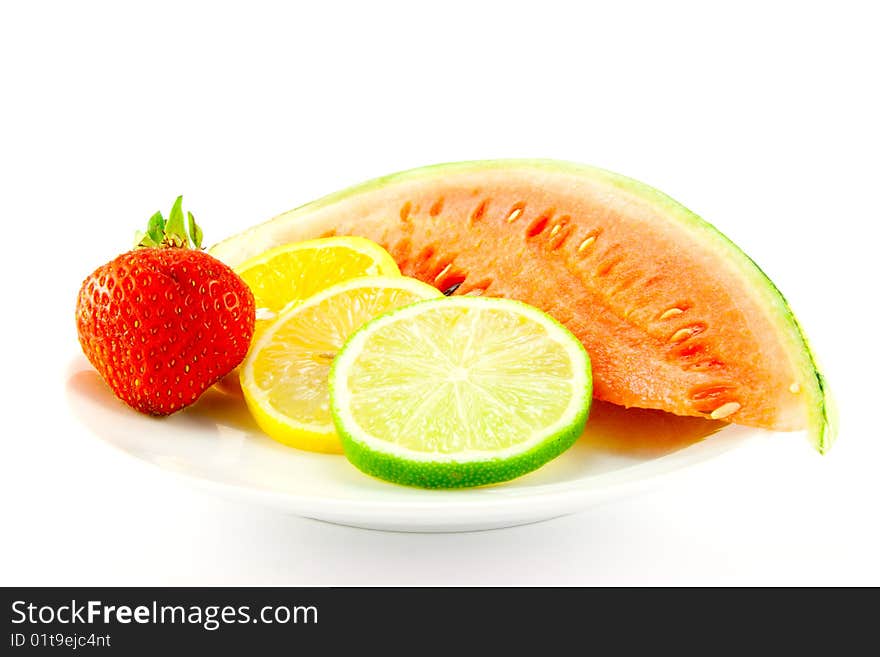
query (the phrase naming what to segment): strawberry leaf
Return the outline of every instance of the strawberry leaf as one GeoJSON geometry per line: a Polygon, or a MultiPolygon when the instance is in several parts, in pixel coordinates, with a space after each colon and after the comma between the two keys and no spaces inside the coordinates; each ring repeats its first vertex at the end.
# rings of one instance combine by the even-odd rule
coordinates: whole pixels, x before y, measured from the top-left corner
{"type": "Polygon", "coordinates": [[[148,219],[148,227],[146,233],[155,244],[160,244],[164,238],[165,220],[161,212],[158,211],[148,219]]]}
{"type": "Polygon", "coordinates": [[[137,231],[135,243],[136,247],[164,247],[189,248],[191,243],[198,249],[202,249],[203,232],[200,226],[196,223],[193,213],[187,212],[187,221],[185,221],[182,205],[182,196],[177,196],[167,220],[158,211],[149,218],[146,231],[137,231]]]}
{"type": "Polygon", "coordinates": [[[164,228],[164,241],[171,246],[188,247],[188,239],[185,227],[182,206],[182,196],[178,196],[174,203],[164,228]]]}
{"type": "Polygon", "coordinates": [[[189,235],[196,249],[202,249],[203,232],[200,226],[196,222],[192,213],[188,212],[189,235]]]}
{"type": "Polygon", "coordinates": [[[160,245],[147,233],[143,231],[136,231],[134,240],[135,248],[142,247],[156,247],[160,245]]]}

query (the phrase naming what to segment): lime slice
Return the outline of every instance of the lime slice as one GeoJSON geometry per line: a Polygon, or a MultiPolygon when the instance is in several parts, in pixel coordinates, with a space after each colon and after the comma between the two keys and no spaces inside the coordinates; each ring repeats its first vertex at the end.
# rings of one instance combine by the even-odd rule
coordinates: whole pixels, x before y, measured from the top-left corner
{"type": "Polygon", "coordinates": [[[438,290],[415,279],[401,276],[367,276],[336,284],[283,311],[253,345],[241,368],[240,375],[241,387],[249,409],[260,427],[271,437],[290,446],[313,451],[340,453],[342,448],[333,425],[329,407],[328,377],[332,361],[346,339],[366,322],[388,311],[414,302],[441,296],[438,290]]]}
{"type": "Polygon", "coordinates": [[[469,487],[509,480],[540,467],[570,447],[582,433],[589,412],[592,390],[590,361],[581,343],[563,326],[536,308],[511,300],[464,296],[425,301],[394,311],[367,324],[347,341],[334,363],[330,376],[331,412],[347,458],[361,471],[395,483],[431,488],[469,487]]]}

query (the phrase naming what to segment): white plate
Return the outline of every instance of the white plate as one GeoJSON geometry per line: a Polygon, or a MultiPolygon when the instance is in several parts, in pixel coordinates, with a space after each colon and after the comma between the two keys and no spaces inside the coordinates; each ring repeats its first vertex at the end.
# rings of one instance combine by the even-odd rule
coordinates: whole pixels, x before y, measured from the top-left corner
{"type": "Polygon", "coordinates": [[[242,399],[211,390],[192,407],[169,418],[157,419],[138,414],[117,400],[82,356],[71,363],[67,383],[68,398],[75,416],[98,438],[136,458],[228,496],[263,504],[305,517],[370,529],[431,532],[480,530],[525,524],[569,514],[604,501],[643,489],[663,476],[721,454],[764,432],[695,418],[681,418],[653,411],[626,410],[596,402],[585,435],[569,451],[537,471],[506,484],[474,489],[446,491],[423,490],[390,484],[362,474],[342,456],[317,454],[288,448],[264,436],[250,417],[242,399]]]}

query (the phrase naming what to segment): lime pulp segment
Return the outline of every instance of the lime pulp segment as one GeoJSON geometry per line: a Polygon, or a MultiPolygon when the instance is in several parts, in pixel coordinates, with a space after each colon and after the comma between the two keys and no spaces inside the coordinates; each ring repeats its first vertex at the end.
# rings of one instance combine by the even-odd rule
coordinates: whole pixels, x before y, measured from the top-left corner
{"type": "Polygon", "coordinates": [[[333,416],[348,458],[371,474],[402,483],[438,487],[475,485],[512,478],[539,466],[571,445],[582,432],[591,400],[590,361],[579,340],[545,313],[519,302],[489,298],[457,297],[422,302],[393,312],[369,323],[346,343],[331,371],[331,400],[333,416]]]}

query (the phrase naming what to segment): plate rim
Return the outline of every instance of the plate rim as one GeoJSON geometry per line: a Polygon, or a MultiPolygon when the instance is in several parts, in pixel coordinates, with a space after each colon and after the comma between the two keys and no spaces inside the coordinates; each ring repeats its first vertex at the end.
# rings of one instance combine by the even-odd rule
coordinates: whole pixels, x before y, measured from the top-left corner
{"type": "MultiPolygon", "coordinates": [[[[120,443],[109,440],[96,431],[75,410],[72,414],[80,426],[93,438],[147,468],[162,473],[190,486],[211,490],[228,498],[258,500],[263,504],[308,517],[335,522],[347,523],[337,518],[350,518],[369,525],[405,522],[409,526],[423,529],[456,522],[471,523],[475,514],[495,514],[483,524],[490,526],[494,521],[519,516],[531,516],[547,519],[572,513],[596,503],[616,498],[656,484],[679,471],[714,460],[763,436],[775,433],[755,428],[732,424],[694,443],[670,453],[607,472],[569,480],[539,484],[523,488],[505,486],[505,482],[477,488],[446,490],[428,490],[382,482],[406,492],[408,496],[395,499],[332,497],[265,488],[242,481],[225,480],[193,471],[185,471],[142,456],[120,443]],[[424,518],[419,513],[431,513],[424,518]]],[[[67,381],[76,373],[90,368],[81,356],[72,360],[67,370],[67,381]]],[[[70,406],[78,405],[77,392],[68,390],[67,399],[70,406]]]]}

